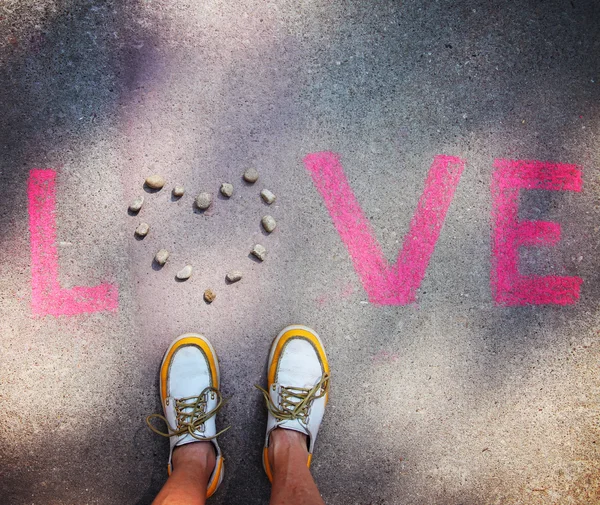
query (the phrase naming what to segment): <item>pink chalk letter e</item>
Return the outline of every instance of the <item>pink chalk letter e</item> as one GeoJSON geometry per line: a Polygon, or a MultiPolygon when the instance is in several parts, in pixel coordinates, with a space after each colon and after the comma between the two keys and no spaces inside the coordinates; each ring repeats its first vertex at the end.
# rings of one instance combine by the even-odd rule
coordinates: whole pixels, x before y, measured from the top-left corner
{"type": "Polygon", "coordinates": [[[582,181],[580,168],[574,165],[534,161],[497,159],[494,164],[495,169],[492,181],[493,215],[494,225],[492,251],[491,285],[494,300],[497,305],[511,306],[553,304],[563,305],[572,304],[578,300],[582,279],[578,277],[558,276],[524,276],[519,273],[518,258],[520,246],[553,246],[560,240],[561,228],[559,223],[540,221],[519,221],[518,215],[519,190],[581,191],[582,181]]]}
{"type": "Polygon", "coordinates": [[[40,316],[49,315],[69,315],[118,309],[118,290],[116,285],[104,283],[93,287],[75,286],[69,289],[61,288],[59,284],[58,267],[58,254],[56,246],[56,221],[55,217],[56,197],[56,171],[49,169],[35,169],[30,172],[28,184],[29,222],[31,249],[32,294],[32,308],[34,315],[40,316]]]}
{"type": "Polygon", "coordinates": [[[421,198],[395,265],[390,265],[386,260],[370,224],[354,195],[345,175],[338,154],[330,152],[319,152],[307,155],[304,159],[305,166],[310,173],[317,189],[323,198],[327,209],[339,234],[347,249],[371,303],[382,305],[405,305],[416,301],[416,292],[424,276],[447,212],[464,168],[464,161],[456,157],[446,156],[436,156],[430,169],[421,198]]]}

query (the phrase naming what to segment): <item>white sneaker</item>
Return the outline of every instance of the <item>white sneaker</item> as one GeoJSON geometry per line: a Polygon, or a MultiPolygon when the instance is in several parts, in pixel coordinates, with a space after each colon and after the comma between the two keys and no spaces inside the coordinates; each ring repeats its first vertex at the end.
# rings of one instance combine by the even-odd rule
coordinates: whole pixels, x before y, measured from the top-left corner
{"type": "Polygon", "coordinates": [[[295,325],[284,328],[275,339],[272,344],[269,357],[267,390],[257,386],[262,391],[266,401],[268,412],[267,428],[263,456],[263,466],[268,477],[272,482],[272,474],[268,457],[269,438],[272,431],[277,428],[295,430],[308,436],[308,457],[307,466],[310,466],[315,442],[328,399],[329,383],[329,366],[323,345],[317,333],[305,326],[295,325]]]}
{"type": "Polygon", "coordinates": [[[215,416],[224,404],[219,390],[220,376],[217,356],[210,342],[202,335],[189,333],[180,336],[170,345],[163,359],[160,371],[160,394],[164,415],[153,414],[147,417],[146,421],[151,430],[158,434],[170,438],[170,452],[168,466],[169,476],[172,471],[172,455],[175,447],[199,441],[210,441],[214,446],[216,454],[215,468],[209,480],[206,494],[207,498],[213,494],[223,480],[224,470],[224,459],[216,439],[218,434],[216,430],[215,416]],[[156,429],[150,422],[154,418],[161,418],[167,425],[169,432],[165,433],[156,429]]]}

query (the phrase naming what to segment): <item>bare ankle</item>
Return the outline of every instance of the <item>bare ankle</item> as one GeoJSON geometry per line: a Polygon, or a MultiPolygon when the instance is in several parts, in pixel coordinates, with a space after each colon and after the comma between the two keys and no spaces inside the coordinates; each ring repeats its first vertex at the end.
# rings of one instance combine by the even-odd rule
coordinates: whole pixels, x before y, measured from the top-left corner
{"type": "Polygon", "coordinates": [[[284,462],[290,461],[290,459],[299,460],[297,459],[308,460],[307,436],[305,434],[292,430],[277,428],[270,433],[269,446],[268,452],[269,462],[273,471],[284,462]]]}
{"type": "Polygon", "coordinates": [[[214,469],[216,462],[216,455],[214,447],[212,443],[208,442],[196,442],[183,445],[175,448],[172,457],[173,472],[177,469],[192,472],[208,473],[209,477],[214,469]]]}
{"type": "Polygon", "coordinates": [[[277,446],[293,447],[299,445],[306,449],[307,447],[307,436],[304,434],[294,430],[285,429],[277,428],[271,432],[270,437],[270,445],[277,446]]]}

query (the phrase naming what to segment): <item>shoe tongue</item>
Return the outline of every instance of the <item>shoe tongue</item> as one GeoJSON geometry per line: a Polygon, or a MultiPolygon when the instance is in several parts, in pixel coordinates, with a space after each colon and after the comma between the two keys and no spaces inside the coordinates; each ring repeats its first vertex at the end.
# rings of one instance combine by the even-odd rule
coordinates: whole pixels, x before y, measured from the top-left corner
{"type": "MultiPolygon", "coordinates": [[[[174,427],[177,426],[177,418],[175,405],[178,400],[170,396],[165,407],[165,414],[170,427],[174,427]]],[[[178,436],[177,438],[176,447],[190,443],[200,441],[188,433],[178,436]]],[[[201,437],[205,436],[206,427],[206,423],[201,426],[201,430],[197,430],[194,432],[197,436],[201,437]]],[[[184,414],[191,414],[193,411],[193,405],[188,407],[182,407],[181,410],[184,414]]],[[[187,416],[186,421],[189,422],[191,418],[187,416]]]]}
{"type": "Polygon", "coordinates": [[[180,446],[195,442],[197,442],[202,441],[195,438],[189,434],[180,437],[177,441],[176,446],[180,446]]]}
{"type": "Polygon", "coordinates": [[[293,430],[301,433],[305,435],[309,436],[308,430],[300,421],[296,419],[297,420],[289,420],[281,421],[277,423],[277,427],[293,430]]]}

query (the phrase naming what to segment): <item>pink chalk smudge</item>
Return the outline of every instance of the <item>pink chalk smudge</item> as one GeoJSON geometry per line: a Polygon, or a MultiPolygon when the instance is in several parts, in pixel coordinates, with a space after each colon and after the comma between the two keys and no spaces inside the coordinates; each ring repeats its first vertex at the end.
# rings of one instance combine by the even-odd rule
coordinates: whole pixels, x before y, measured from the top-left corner
{"type": "Polygon", "coordinates": [[[557,244],[560,239],[561,227],[558,223],[542,221],[519,221],[518,216],[519,193],[521,189],[531,190],[536,189],[556,191],[581,191],[582,185],[581,169],[575,165],[536,161],[496,159],[494,163],[495,171],[492,178],[493,220],[491,285],[494,300],[497,305],[513,306],[551,304],[564,305],[576,303],[583,280],[579,277],[557,276],[524,276],[519,273],[518,262],[519,246],[551,246],[557,244]]]}
{"type": "Polygon", "coordinates": [[[392,363],[397,362],[400,356],[396,353],[391,353],[383,350],[372,356],[372,359],[375,364],[392,363]]]}
{"type": "Polygon", "coordinates": [[[347,299],[351,297],[355,292],[355,288],[354,284],[350,283],[346,283],[343,287],[336,289],[327,291],[316,298],[316,302],[321,308],[336,300],[341,299],[347,299]]]}
{"type": "Polygon", "coordinates": [[[424,189],[395,265],[388,264],[376,239],[371,226],[358,203],[344,173],[338,154],[331,152],[319,152],[306,155],[303,161],[324,201],[335,226],[351,257],[355,269],[359,276],[371,303],[382,305],[405,305],[416,301],[416,292],[424,276],[447,212],[466,163],[458,157],[440,155],[435,157],[426,180],[424,189]]]}
{"type": "Polygon", "coordinates": [[[343,289],[341,293],[341,297],[344,298],[348,298],[352,296],[354,294],[355,290],[354,284],[350,283],[348,283],[343,289]]]}
{"type": "Polygon", "coordinates": [[[69,289],[61,288],[59,284],[58,265],[58,254],[56,246],[56,171],[51,169],[35,169],[30,171],[28,183],[28,202],[31,251],[32,299],[32,311],[35,316],[54,315],[71,315],[101,311],[115,311],[118,307],[118,289],[116,285],[105,283],[92,287],[75,286],[69,289]]]}

